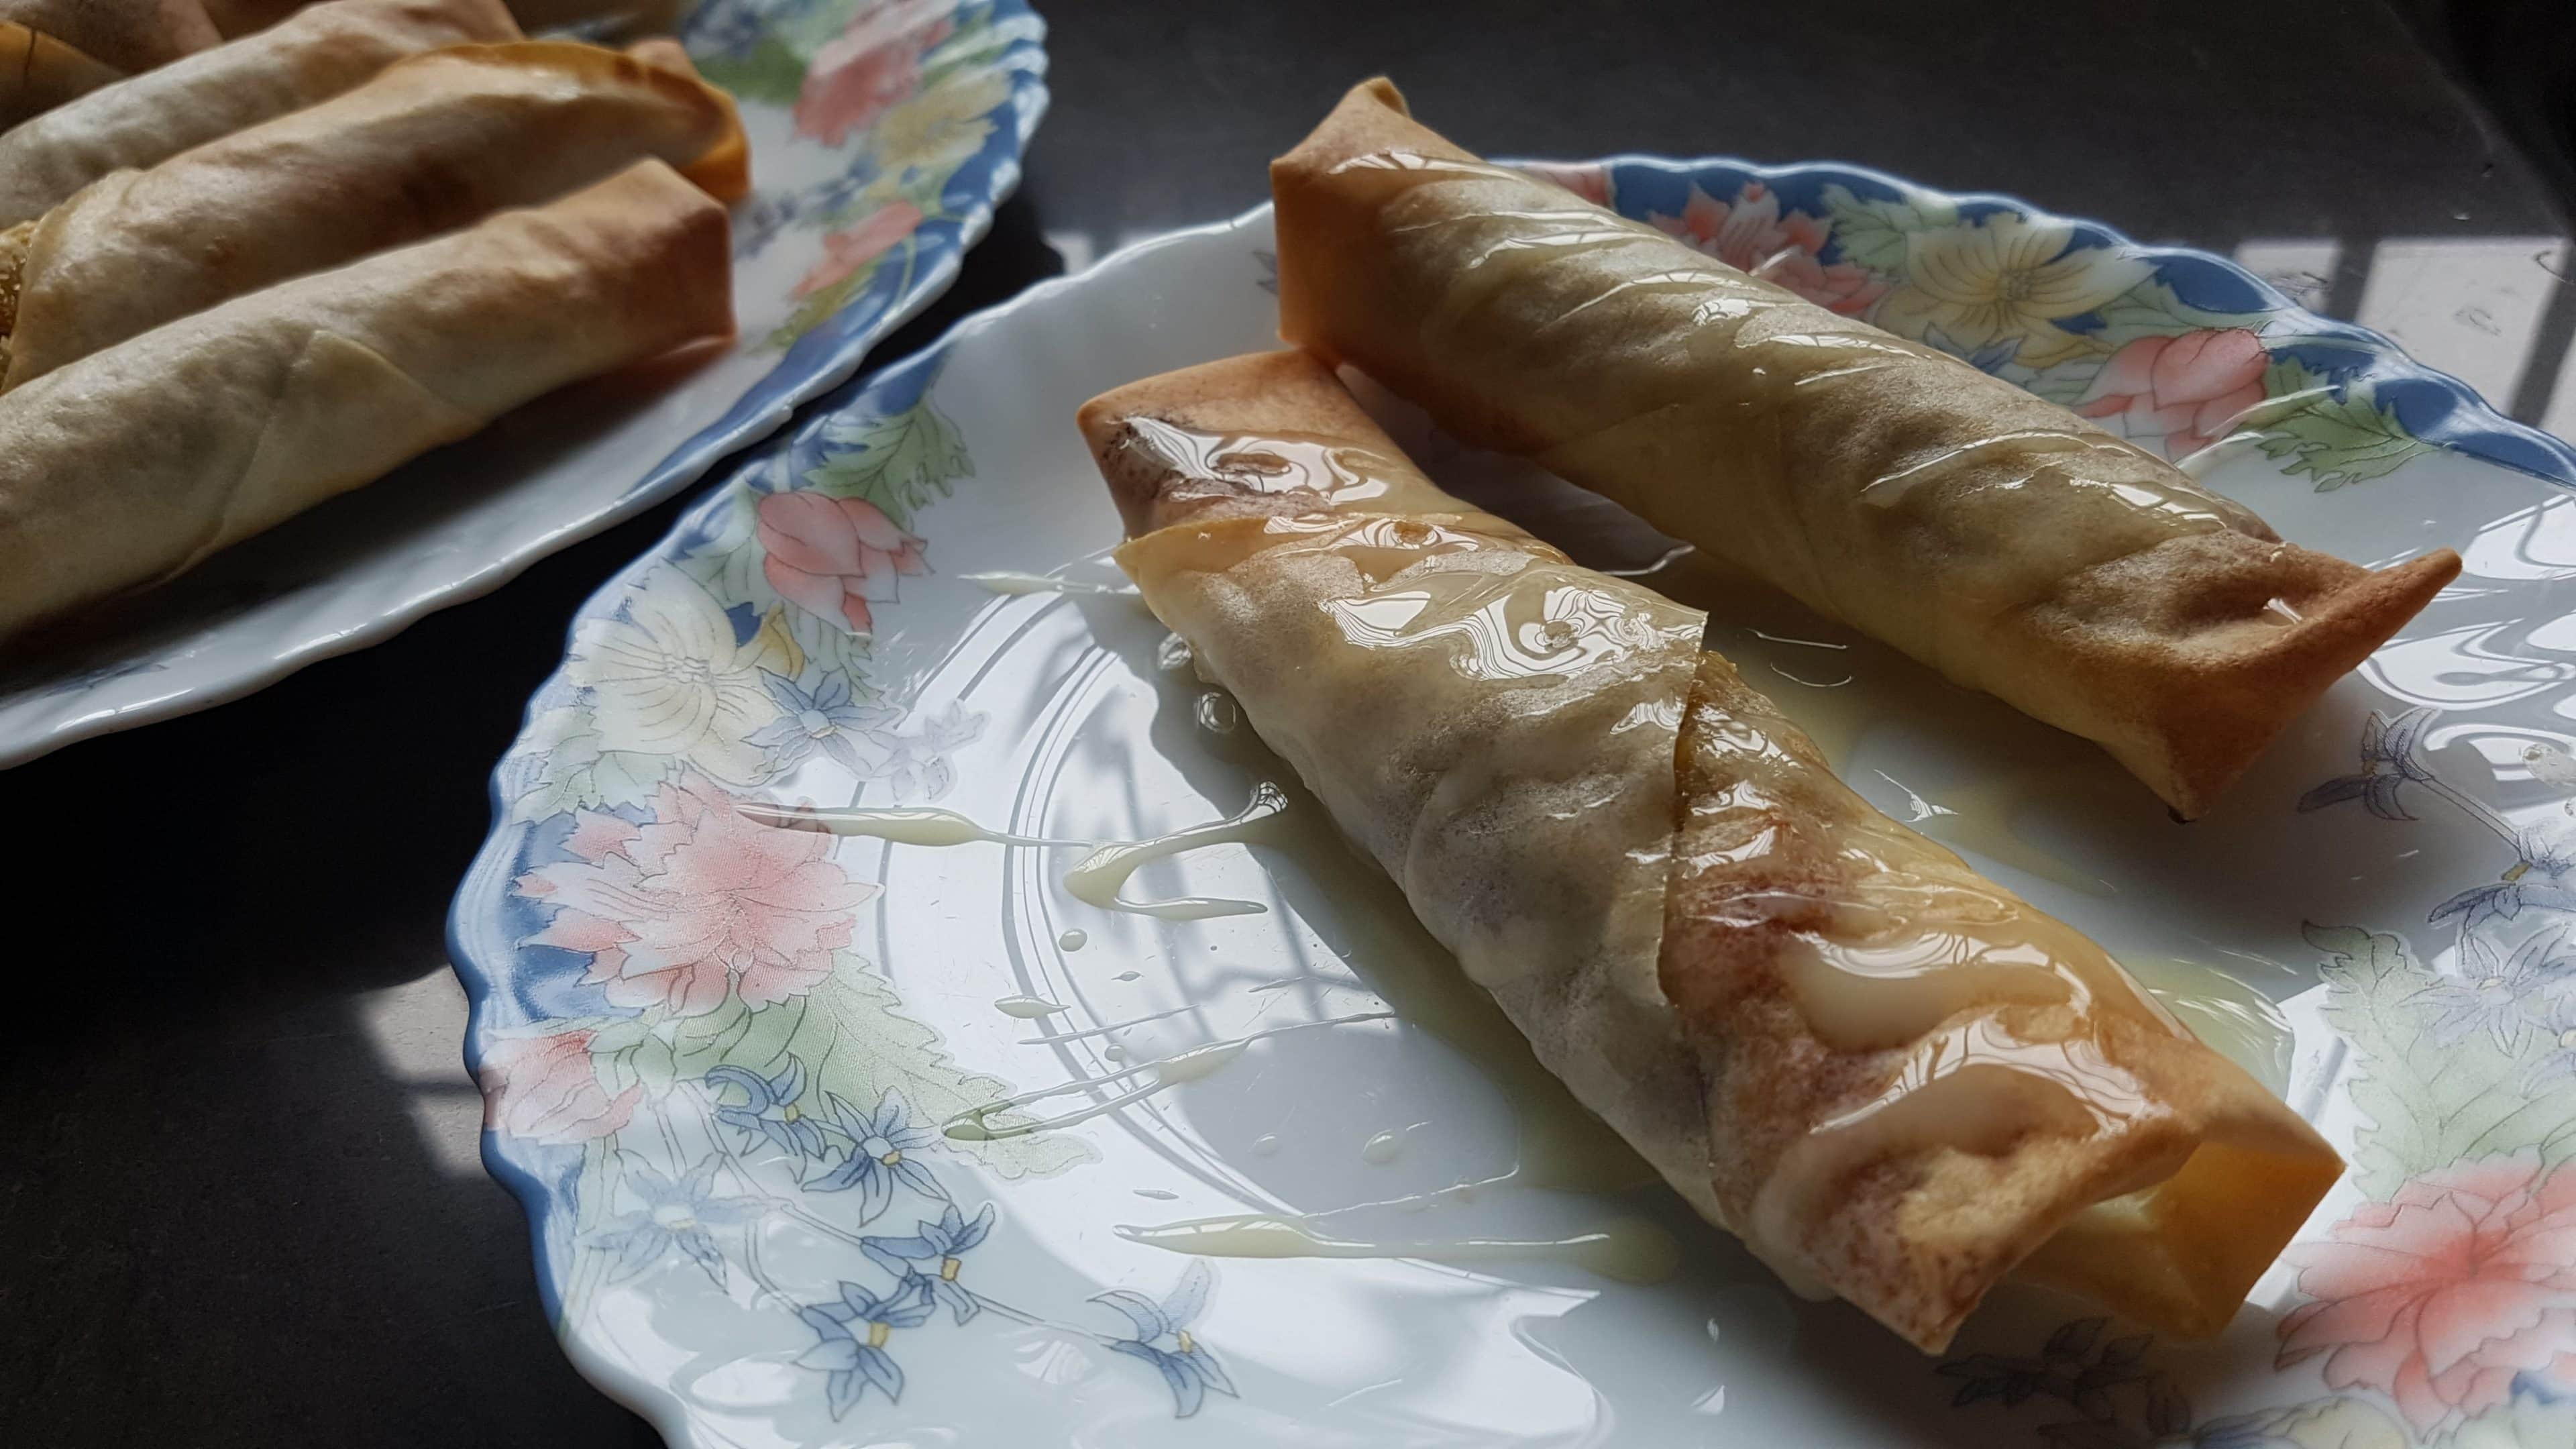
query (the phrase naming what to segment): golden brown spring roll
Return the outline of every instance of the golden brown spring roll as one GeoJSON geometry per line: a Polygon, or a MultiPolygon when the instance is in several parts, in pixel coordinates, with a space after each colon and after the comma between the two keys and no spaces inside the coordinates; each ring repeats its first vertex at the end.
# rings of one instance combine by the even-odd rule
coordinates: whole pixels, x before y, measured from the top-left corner
{"type": "Polygon", "coordinates": [[[2201,814],[2299,712],[2411,618],[2460,568],[2448,549],[2378,573],[2282,541],[2252,511],[2209,492],[2159,457],[1956,359],[1832,312],[1518,171],[1488,165],[1409,119],[1393,86],[1380,79],[1355,88],[1312,136],[1273,165],[1283,337],[1369,373],[1463,439],[1523,454],[1810,605],[2044,721],[2099,742],[2186,818],[2201,814]]]}
{"type": "Polygon", "coordinates": [[[1222,361],[1129,385],[1087,403],[1079,420],[1131,534],[1117,557],[1152,607],[1358,845],[1399,883],[1420,918],[1531,1040],[1537,1055],[1711,1221],[1738,1235],[1797,1288],[1841,1295],[1928,1352],[1944,1348],[1967,1313],[2008,1273],[2079,1290],[2157,1328],[2214,1333],[2340,1173],[2338,1157],[2301,1119],[2155,1004],[2099,947],[1870,806],[1831,774],[1807,739],[1700,642],[1705,616],[1635,585],[1578,567],[1551,546],[1442,492],[1412,466],[1326,370],[1300,353],[1222,361]]]}
{"type": "Polygon", "coordinates": [[[222,37],[200,0],[0,0],[0,20],[50,37],[107,66],[131,74],[157,67],[218,44],[222,37]]]}
{"type": "Polygon", "coordinates": [[[326,0],[273,27],[87,93],[0,135],[0,229],[33,220],[112,170],[150,166],[198,145],[346,92],[402,57],[455,44],[516,40],[521,35],[500,0],[326,0]]]}
{"type": "Polygon", "coordinates": [[[103,596],[159,581],[330,496],[353,488],[554,388],[732,330],[726,210],[662,163],[651,160],[548,207],[502,214],[462,232],[271,288],[146,333],[0,397],[0,637],[103,596]]]}
{"type": "Polygon", "coordinates": [[[122,77],[122,72],[53,37],[10,22],[0,21],[0,133],[33,117],[122,77]]]}
{"type": "Polygon", "coordinates": [[[568,41],[455,47],[401,62],[339,97],[193,149],[145,171],[114,172],[28,226],[0,232],[0,273],[19,273],[15,304],[0,287],[0,392],[159,325],[267,285],[461,227],[499,209],[548,201],[653,156],[670,163],[721,201],[736,201],[749,189],[745,143],[731,100],[656,50],[653,64],[613,50],[568,41]]]}

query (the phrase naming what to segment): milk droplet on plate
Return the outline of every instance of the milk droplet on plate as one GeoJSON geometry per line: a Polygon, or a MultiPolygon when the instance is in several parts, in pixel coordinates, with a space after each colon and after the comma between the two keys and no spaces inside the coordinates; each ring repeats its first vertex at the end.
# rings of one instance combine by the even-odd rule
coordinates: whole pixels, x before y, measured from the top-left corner
{"type": "Polygon", "coordinates": [[[1374,1164],[1381,1165],[1392,1162],[1401,1153],[1403,1146],[1403,1134],[1399,1129],[1379,1132],[1367,1140],[1361,1148],[1361,1155],[1364,1161],[1374,1164]]]}
{"type": "Polygon", "coordinates": [[[1113,979],[1119,982],[1130,982],[1140,979],[1142,973],[1131,970],[1117,974],[1113,979]]]}
{"type": "Polygon", "coordinates": [[[1274,1134],[1264,1134],[1253,1141],[1252,1148],[1256,1155],[1267,1157],[1275,1155],[1279,1148],[1279,1138],[1274,1134]]]}
{"type": "Polygon", "coordinates": [[[1077,928],[1068,929],[1061,933],[1057,939],[1057,944],[1060,950],[1069,952],[1078,950],[1087,944],[1087,932],[1077,928]]]}

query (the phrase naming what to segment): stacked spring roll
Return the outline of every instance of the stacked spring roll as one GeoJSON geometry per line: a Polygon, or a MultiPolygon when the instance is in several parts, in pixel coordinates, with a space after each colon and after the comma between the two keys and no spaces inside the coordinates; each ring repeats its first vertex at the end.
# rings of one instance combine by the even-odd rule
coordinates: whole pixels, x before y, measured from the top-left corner
{"type": "Polygon", "coordinates": [[[156,582],[329,496],[357,486],[556,387],[731,331],[729,221],[722,206],[663,162],[650,159],[579,193],[536,209],[504,213],[464,230],[271,287],[146,332],[0,395],[0,636],[107,595],[156,582]]]}
{"type": "Polygon", "coordinates": [[[83,94],[0,134],[0,229],[35,219],[117,168],[147,167],[182,151],[341,94],[369,79],[400,58],[447,46],[522,38],[502,0],[326,0],[263,30],[83,94]]]}
{"type": "Polygon", "coordinates": [[[346,94],[187,151],[145,171],[120,171],[84,189],[37,221],[0,231],[0,275],[16,275],[15,289],[0,287],[0,391],[17,387],[80,357],[264,286],[467,225],[500,208],[546,202],[652,156],[667,161],[722,202],[740,199],[748,184],[744,139],[730,98],[697,80],[675,45],[637,55],[557,41],[450,48],[397,63],[346,94]]]}
{"type": "Polygon", "coordinates": [[[2105,747],[2185,818],[2200,815],[2298,713],[2419,611],[2461,566],[2448,549],[2378,572],[2281,541],[2261,519],[2150,453],[1948,356],[1813,304],[1527,174],[1487,164],[1409,119],[1393,86],[1380,79],[1357,87],[1305,142],[1273,164],[1282,336],[1331,360],[1356,365],[1469,442],[1517,452],[1964,683],[2105,747]]]}
{"type": "Polygon", "coordinates": [[[2341,1171],[2335,1152],[2246,1073],[2193,1038],[2093,943],[1870,806],[1831,774],[1810,742],[1700,641],[1705,617],[1633,584],[1577,567],[1549,545],[1442,492],[1407,461],[1325,368],[1298,353],[1213,363],[1126,386],[1086,404],[1079,421],[1127,524],[1118,558],[1152,608],[1359,845],[1401,885],[1418,915],[1531,1040],[1539,1057],[1713,1222],[1734,1232],[1796,1287],[1842,1295],[1925,1350],[1939,1350],[1993,1285],[2010,1273],[2084,1292],[2154,1326],[2195,1335],[2216,1331],[2341,1171]]]}

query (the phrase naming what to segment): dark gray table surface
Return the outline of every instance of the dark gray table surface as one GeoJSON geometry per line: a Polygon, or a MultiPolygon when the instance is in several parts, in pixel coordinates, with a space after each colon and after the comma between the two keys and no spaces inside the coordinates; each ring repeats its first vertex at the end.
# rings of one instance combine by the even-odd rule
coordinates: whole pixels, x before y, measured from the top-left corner
{"type": "MultiPolygon", "coordinates": [[[[474,1162],[477,1104],[456,1058],[463,1013],[441,937],[449,893],[486,829],[485,779],[584,595],[669,527],[681,499],[544,561],[500,592],[211,712],[76,746],[0,777],[0,814],[17,833],[1,983],[11,1009],[0,1091],[0,1445],[645,1445],[653,1434],[574,1375],[540,1316],[519,1208],[474,1162]]],[[[1229,215],[1264,199],[1263,166],[1358,76],[1392,72],[1436,125],[1491,153],[1572,158],[1623,150],[1856,160],[1941,186],[2008,191],[2154,239],[2230,250],[2257,238],[2332,245],[2313,290],[2339,315],[2379,308],[2431,353],[2509,334],[2519,359],[2495,374],[2500,404],[2567,429],[2576,379],[2561,376],[2576,308],[2555,278],[2515,293],[2523,316],[2372,290],[2382,243],[2488,242],[2564,273],[2566,220],[2543,178],[2391,9],[2305,0],[2075,0],[1494,3],[1054,0],[1053,108],[1029,155],[1027,180],[948,298],[876,354],[900,358],[960,316],[1139,234],[1229,215]]]]}

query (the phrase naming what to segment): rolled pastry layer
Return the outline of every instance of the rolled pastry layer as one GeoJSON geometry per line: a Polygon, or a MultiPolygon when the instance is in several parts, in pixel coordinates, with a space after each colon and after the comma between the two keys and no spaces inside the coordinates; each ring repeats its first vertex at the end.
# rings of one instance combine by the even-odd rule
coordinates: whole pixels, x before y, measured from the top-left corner
{"type": "Polygon", "coordinates": [[[455,47],[398,62],[346,94],[181,153],[145,171],[119,171],[84,189],[23,232],[0,232],[0,251],[21,250],[17,302],[0,292],[0,391],[133,336],[261,287],[455,229],[503,208],[547,202],[650,157],[669,162],[722,201],[737,200],[749,188],[745,141],[731,101],[657,48],[653,60],[569,41],[455,47]]]}
{"type": "Polygon", "coordinates": [[[1079,419],[1132,535],[1117,556],[1152,608],[1359,845],[1399,883],[1419,917],[1532,1041],[1536,1054],[1706,1217],[1738,1235],[1796,1287],[1841,1295],[1927,1351],[1939,1350],[1996,1282],[2015,1272],[2076,1290],[2170,1332],[2214,1333],[2341,1171],[2335,1152],[2246,1073],[2196,1040],[2094,944],[1865,803],[1829,772],[1807,739],[1700,642],[1705,617],[1635,585],[1579,568],[1545,543],[1442,492],[1411,466],[1327,371],[1300,354],[1218,362],[1130,385],[1086,404],[1079,419]]]}
{"type": "Polygon", "coordinates": [[[1522,453],[1807,603],[2047,722],[2099,742],[2185,817],[2200,815],[2298,713],[2414,615],[2460,568],[2448,549],[2378,573],[2280,540],[2262,520],[2146,451],[1958,360],[1818,306],[1526,174],[1486,164],[1408,118],[1396,89],[1381,79],[1355,88],[1311,137],[1273,165],[1283,337],[1360,367],[1468,441],[1522,453]]]}
{"type": "Polygon", "coordinates": [[[334,494],[351,489],[556,387],[731,330],[728,218],[722,207],[660,162],[650,161],[547,207],[502,214],[459,233],[268,289],[151,331],[0,396],[0,636],[112,593],[157,582],[334,494]]]}
{"type": "Polygon", "coordinates": [[[520,39],[519,29],[500,0],[326,0],[266,29],[87,93],[0,135],[0,228],[35,219],[113,170],[150,166],[182,151],[349,91],[402,57],[451,45],[520,39]]]}
{"type": "Polygon", "coordinates": [[[0,132],[4,132],[41,113],[119,79],[123,72],[56,38],[10,22],[0,21],[0,132]]]}

